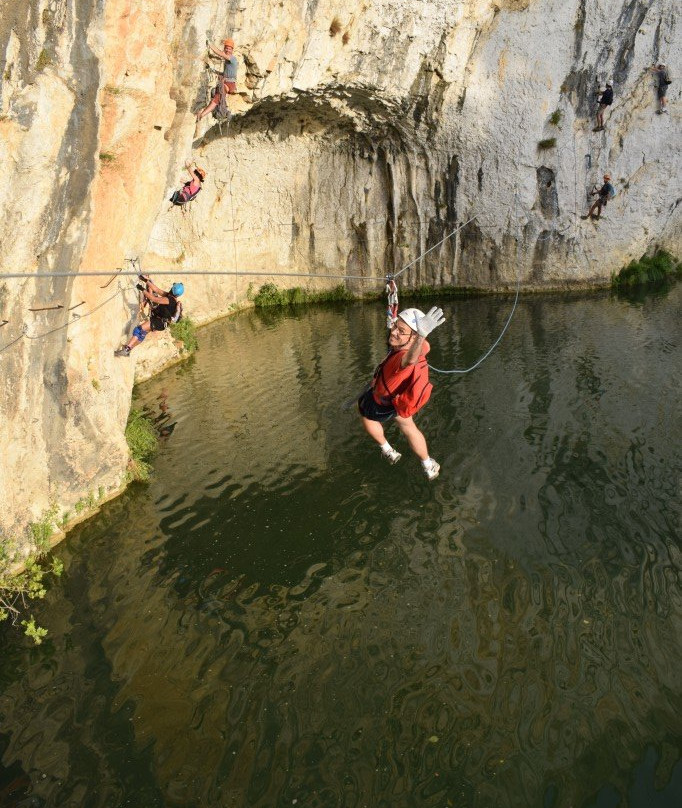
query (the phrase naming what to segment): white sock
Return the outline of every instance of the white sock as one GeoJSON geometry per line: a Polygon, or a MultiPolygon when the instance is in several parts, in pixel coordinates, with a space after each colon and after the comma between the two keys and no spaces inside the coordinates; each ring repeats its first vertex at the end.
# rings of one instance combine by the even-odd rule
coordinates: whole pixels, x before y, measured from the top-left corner
{"type": "Polygon", "coordinates": [[[421,461],[422,464],[424,468],[426,468],[430,466],[434,462],[433,460],[430,456],[426,459],[421,461]]]}
{"type": "Polygon", "coordinates": [[[392,448],[389,442],[386,442],[381,445],[381,451],[385,454],[389,454],[392,450],[392,448]]]}

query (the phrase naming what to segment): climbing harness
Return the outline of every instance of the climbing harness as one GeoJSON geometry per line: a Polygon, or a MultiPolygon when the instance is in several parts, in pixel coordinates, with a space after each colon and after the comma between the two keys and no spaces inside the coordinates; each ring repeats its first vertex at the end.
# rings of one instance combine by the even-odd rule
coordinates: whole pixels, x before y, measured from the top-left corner
{"type": "Polygon", "coordinates": [[[219,95],[219,103],[212,113],[213,118],[220,124],[225,121],[229,122],[232,116],[232,114],[227,104],[226,82],[221,76],[216,89],[219,95]]]}

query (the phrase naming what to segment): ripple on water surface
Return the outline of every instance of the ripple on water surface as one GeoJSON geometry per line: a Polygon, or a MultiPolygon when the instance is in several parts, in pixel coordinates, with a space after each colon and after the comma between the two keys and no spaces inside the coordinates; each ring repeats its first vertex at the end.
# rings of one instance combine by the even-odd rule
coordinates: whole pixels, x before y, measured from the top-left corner
{"type": "MultiPolygon", "coordinates": [[[[679,289],[637,305],[606,297],[568,301],[557,297],[522,301],[502,345],[478,371],[458,380],[436,377],[433,399],[418,418],[442,467],[441,478],[430,486],[398,436],[404,459],[388,468],[342,403],[358,391],[382,355],[383,321],[374,305],[240,316],[203,329],[198,357],[142,386],[138,397],[158,422],[162,442],[150,485],[136,486],[74,532],[60,549],[67,568],[37,616],[50,628],[50,641],[32,651],[10,637],[1,677],[0,793],[6,805],[269,806],[527,806],[678,805],[682,797],[680,746],[679,389],[670,367],[680,360],[679,289]]],[[[461,301],[446,307],[449,324],[433,336],[433,354],[444,367],[469,365],[502,328],[508,300],[461,301]]]]}

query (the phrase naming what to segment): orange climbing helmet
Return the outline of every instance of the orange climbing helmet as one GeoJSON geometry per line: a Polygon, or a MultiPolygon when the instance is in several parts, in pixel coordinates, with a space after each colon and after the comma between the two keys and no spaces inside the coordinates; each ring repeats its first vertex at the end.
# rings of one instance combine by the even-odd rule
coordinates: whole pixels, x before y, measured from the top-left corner
{"type": "Polygon", "coordinates": [[[200,181],[204,182],[202,181],[205,179],[206,173],[204,170],[196,166],[193,173],[199,177],[200,181]]]}
{"type": "Polygon", "coordinates": [[[227,47],[231,47],[234,48],[234,40],[230,38],[228,38],[223,41],[223,45],[227,48],[227,47]]]}

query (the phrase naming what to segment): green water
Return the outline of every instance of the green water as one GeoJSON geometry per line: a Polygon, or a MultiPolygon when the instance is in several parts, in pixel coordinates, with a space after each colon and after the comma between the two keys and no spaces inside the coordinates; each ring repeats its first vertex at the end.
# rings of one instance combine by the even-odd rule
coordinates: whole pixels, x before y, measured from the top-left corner
{"type": "MultiPolygon", "coordinates": [[[[417,418],[443,471],[429,484],[393,427],[390,435],[404,458],[391,468],[341,403],[360,389],[383,354],[383,307],[379,304],[243,315],[202,330],[198,356],[141,387],[138,400],[152,412],[163,438],[150,485],[137,485],[71,533],[57,551],[67,568],[35,615],[51,634],[39,649],[8,631],[0,636],[0,806],[323,806],[389,808],[678,806],[682,804],[680,598],[680,393],[682,284],[665,294],[634,302],[605,296],[523,299],[502,344],[478,371],[461,378],[436,377],[433,399],[417,418]]],[[[433,334],[432,361],[443,368],[473,363],[499,333],[512,302],[501,297],[446,304],[447,324],[433,334]]]]}

